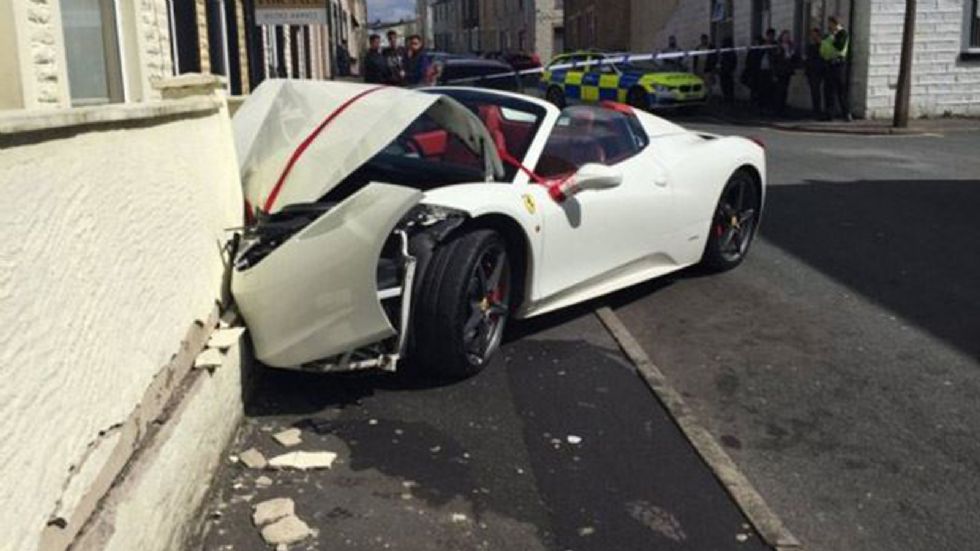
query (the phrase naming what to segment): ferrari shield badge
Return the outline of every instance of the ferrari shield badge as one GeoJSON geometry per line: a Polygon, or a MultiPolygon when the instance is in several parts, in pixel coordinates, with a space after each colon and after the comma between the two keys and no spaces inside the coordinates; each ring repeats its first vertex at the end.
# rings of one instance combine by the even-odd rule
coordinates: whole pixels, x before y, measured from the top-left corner
{"type": "Polygon", "coordinates": [[[532,196],[528,194],[524,194],[523,197],[525,207],[529,213],[529,214],[534,215],[536,212],[536,205],[534,200],[532,196]]]}

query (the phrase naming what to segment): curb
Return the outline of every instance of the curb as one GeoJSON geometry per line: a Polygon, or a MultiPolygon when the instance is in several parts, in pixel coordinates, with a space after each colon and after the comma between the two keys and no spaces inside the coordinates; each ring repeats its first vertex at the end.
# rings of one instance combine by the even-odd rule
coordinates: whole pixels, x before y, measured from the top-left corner
{"type": "Polygon", "coordinates": [[[649,358],[640,345],[611,308],[602,306],[595,311],[596,315],[634,365],[650,389],[654,393],[700,456],[708,466],[764,541],[778,551],[799,551],[802,546],[798,539],[788,530],[747,478],[709,432],[699,424],[679,393],[669,383],[661,371],[649,358]]]}

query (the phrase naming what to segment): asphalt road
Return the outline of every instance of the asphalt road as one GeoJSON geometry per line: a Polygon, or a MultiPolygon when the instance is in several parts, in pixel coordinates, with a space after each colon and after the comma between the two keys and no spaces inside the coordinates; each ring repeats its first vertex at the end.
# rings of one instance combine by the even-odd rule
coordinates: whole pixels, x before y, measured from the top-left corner
{"type": "Polygon", "coordinates": [[[617,294],[609,300],[644,348],[808,551],[980,549],[980,220],[980,133],[956,133],[941,137],[851,137],[795,134],[769,130],[705,125],[711,131],[759,136],[768,142],[770,185],[761,236],[745,265],[732,273],[707,278],[693,271],[617,294]]]}
{"type": "Polygon", "coordinates": [[[294,549],[447,551],[480,549],[513,551],[758,550],[766,548],[599,323],[587,309],[579,309],[515,328],[499,357],[481,375],[464,383],[432,387],[410,377],[381,375],[325,376],[268,371],[259,376],[255,397],[248,403],[246,420],[233,451],[256,447],[269,456],[286,451],[270,438],[274,432],[293,426],[303,429],[303,443],[297,449],[337,451],[341,456],[331,470],[304,473],[254,471],[229,463],[220,475],[215,495],[206,508],[207,530],[192,549],[267,550],[249,519],[253,504],[274,497],[293,497],[298,515],[319,533],[294,549]],[[255,481],[262,474],[274,479],[272,487],[258,488],[255,481]]]}

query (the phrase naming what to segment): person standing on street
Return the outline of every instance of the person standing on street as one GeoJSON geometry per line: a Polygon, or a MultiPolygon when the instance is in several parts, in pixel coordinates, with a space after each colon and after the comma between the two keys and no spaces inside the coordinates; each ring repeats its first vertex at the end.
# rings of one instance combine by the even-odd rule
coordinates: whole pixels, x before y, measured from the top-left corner
{"type": "Polygon", "coordinates": [[[785,111],[788,97],[790,82],[798,64],[798,57],[795,46],[792,40],[791,34],[787,29],[780,33],[777,46],[773,53],[775,80],[775,91],[773,101],[773,109],[777,115],[783,115],[785,111]]]}
{"type": "Polygon", "coordinates": [[[820,47],[821,58],[826,62],[825,98],[827,110],[825,118],[832,118],[836,110],[839,109],[841,117],[847,121],[853,120],[849,107],[847,83],[847,58],[849,50],[850,36],[839,20],[838,16],[832,16],[827,19],[830,32],[823,40],[820,47]]]}
{"type": "Polygon", "coordinates": [[[407,41],[408,45],[403,64],[405,83],[410,86],[422,84],[428,69],[428,65],[423,41],[421,36],[416,34],[409,36],[407,41]]]}
{"type": "Polygon", "coordinates": [[[351,70],[352,58],[348,49],[346,40],[343,40],[336,45],[337,76],[342,77],[351,77],[351,70]]]}
{"type": "Polygon", "coordinates": [[[730,104],[734,102],[735,96],[734,76],[737,69],[738,61],[738,56],[734,49],[734,42],[732,38],[728,37],[722,41],[722,47],[723,51],[720,56],[719,75],[721,88],[724,100],[726,104],[730,104]]]}
{"type": "Polygon", "coordinates": [[[826,71],[825,63],[820,53],[822,38],[821,32],[819,28],[814,28],[810,30],[808,42],[805,51],[805,71],[810,91],[813,113],[814,117],[818,119],[822,119],[824,110],[822,89],[824,82],[826,71]]]}
{"type": "Polygon", "coordinates": [[[389,81],[387,62],[381,50],[381,36],[373,33],[369,38],[369,47],[364,59],[364,79],[366,83],[379,84],[383,84],[389,81]]]}
{"type": "Polygon", "coordinates": [[[398,33],[391,29],[387,34],[388,46],[381,52],[386,61],[387,69],[386,75],[387,77],[386,84],[397,86],[404,84],[405,73],[403,67],[404,49],[398,46],[398,33]]]}
{"type": "Polygon", "coordinates": [[[693,49],[697,52],[700,52],[700,55],[695,55],[692,63],[693,65],[693,72],[698,76],[704,78],[707,67],[707,52],[712,49],[708,35],[704,34],[701,34],[699,44],[693,49]]]}

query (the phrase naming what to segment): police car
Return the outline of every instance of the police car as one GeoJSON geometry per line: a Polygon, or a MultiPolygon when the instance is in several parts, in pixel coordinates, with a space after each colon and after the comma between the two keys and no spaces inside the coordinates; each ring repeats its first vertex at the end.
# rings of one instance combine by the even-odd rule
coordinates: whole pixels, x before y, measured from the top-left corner
{"type": "Polygon", "coordinates": [[[542,74],[540,86],[547,100],[559,107],[564,107],[569,99],[586,102],[615,101],[643,109],[653,109],[702,105],[707,98],[707,87],[701,78],[683,70],[682,64],[675,60],[651,60],[631,63],[624,55],[595,52],[577,52],[558,56],[551,61],[542,74]]]}

